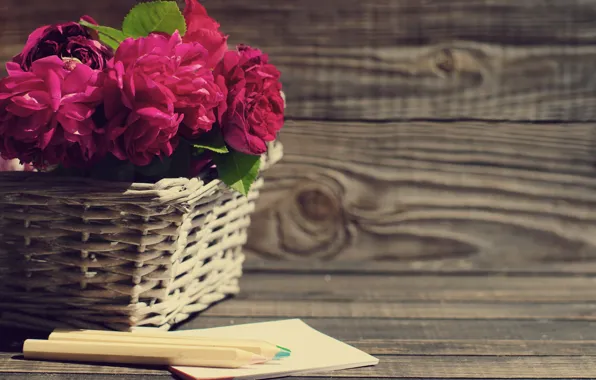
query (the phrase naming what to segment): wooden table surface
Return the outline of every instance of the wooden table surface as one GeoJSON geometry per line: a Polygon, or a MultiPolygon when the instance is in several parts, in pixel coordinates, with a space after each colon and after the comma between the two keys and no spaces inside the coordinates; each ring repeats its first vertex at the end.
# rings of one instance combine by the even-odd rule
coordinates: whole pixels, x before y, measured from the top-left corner
{"type": "MultiPolygon", "coordinates": [[[[381,363],[375,367],[328,373],[312,374],[308,378],[457,378],[461,379],[532,378],[596,378],[596,276],[577,271],[547,271],[538,269],[532,272],[463,270],[407,271],[397,264],[310,264],[253,262],[248,264],[242,283],[243,294],[217,305],[179,328],[202,328],[294,317],[302,318],[313,327],[379,357],[381,363]]],[[[24,337],[38,337],[44,334],[0,327],[0,380],[28,379],[60,380],[170,379],[171,375],[165,370],[123,367],[26,361],[19,355],[24,337]]]]}

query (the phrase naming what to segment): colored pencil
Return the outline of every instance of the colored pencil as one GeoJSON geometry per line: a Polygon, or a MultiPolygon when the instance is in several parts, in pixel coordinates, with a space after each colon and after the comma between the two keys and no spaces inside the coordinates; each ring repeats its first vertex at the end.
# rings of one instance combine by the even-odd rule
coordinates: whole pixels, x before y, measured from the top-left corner
{"type": "Polygon", "coordinates": [[[233,348],[175,345],[105,342],[80,341],[40,340],[25,340],[24,349],[24,358],[29,359],[52,360],[83,362],[93,362],[127,364],[154,365],[170,365],[227,368],[237,368],[252,364],[265,363],[267,359],[254,353],[233,348]]]}
{"type": "Polygon", "coordinates": [[[144,329],[131,332],[124,332],[97,330],[66,330],[60,329],[54,331],[49,337],[50,340],[69,340],[80,341],[113,342],[148,343],[163,344],[179,344],[193,346],[205,346],[235,348],[250,352],[264,357],[268,360],[275,360],[290,356],[290,350],[262,340],[254,340],[200,337],[178,333],[174,334],[159,330],[144,329]]]}

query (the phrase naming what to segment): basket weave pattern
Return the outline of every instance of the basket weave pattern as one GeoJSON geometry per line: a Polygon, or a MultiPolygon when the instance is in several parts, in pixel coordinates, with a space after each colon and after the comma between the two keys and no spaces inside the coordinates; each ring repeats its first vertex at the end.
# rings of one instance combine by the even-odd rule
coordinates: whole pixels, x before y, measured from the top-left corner
{"type": "MultiPolygon", "coordinates": [[[[77,178],[58,178],[38,173],[0,173],[0,323],[44,329],[60,327],[99,328],[106,327],[121,330],[139,326],[156,326],[166,329],[227,296],[238,292],[243,260],[242,247],[247,238],[246,232],[263,179],[256,180],[247,198],[229,190],[219,180],[185,179],[166,179],[154,184],[125,184],[95,181],[77,178]]],[[[265,169],[282,157],[281,144],[274,144],[262,161],[265,169]]]]}

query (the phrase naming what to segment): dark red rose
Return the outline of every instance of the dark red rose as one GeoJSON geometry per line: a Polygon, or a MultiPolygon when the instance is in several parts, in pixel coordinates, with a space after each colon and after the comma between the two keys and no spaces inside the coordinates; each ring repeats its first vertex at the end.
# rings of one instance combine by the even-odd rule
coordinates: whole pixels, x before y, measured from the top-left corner
{"type": "Polygon", "coordinates": [[[281,92],[280,73],[274,65],[268,63],[268,56],[259,50],[246,46],[239,46],[237,51],[230,51],[226,53],[222,61],[216,66],[214,73],[216,80],[226,95],[225,101],[221,103],[218,109],[218,118],[226,143],[235,150],[246,154],[259,155],[267,151],[267,143],[276,139],[278,131],[282,128],[284,119],[284,102],[281,92]]]}
{"type": "MultiPolygon", "coordinates": [[[[33,62],[45,57],[56,55],[62,58],[75,58],[94,69],[102,70],[105,66],[107,61],[113,56],[112,49],[95,40],[96,34],[88,29],[75,22],[58,24],[40,27],[31,33],[22,52],[13,58],[13,62],[19,64],[23,70],[29,71],[33,62]]],[[[95,23],[92,19],[86,16],[84,20],[95,23]]]]}
{"type": "Polygon", "coordinates": [[[106,60],[112,57],[112,52],[110,48],[102,44],[98,41],[80,36],[76,36],[69,39],[67,44],[64,49],[63,57],[70,57],[78,59],[82,63],[95,69],[102,70],[106,67],[106,60]]]}

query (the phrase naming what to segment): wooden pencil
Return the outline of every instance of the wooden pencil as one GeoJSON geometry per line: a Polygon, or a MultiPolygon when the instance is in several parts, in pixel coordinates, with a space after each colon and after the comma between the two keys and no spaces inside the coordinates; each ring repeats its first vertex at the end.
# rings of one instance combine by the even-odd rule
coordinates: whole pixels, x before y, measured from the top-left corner
{"type": "Polygon", "coordinates": [[[50,340],[96,341],[97,342],[119,342],[142,343],[171,344],[179,344],[193,346],[203,346],[235,348],[261,355],[269,360],[282,358],[290,355],[289,350],[265,341],[259,340],[216,338],[199,337],[188,334],[179,333],[173,334],[159,330],[154,332],[149,329],[140,330],[133,332],[125,332],[94,330],[64,330],[60,329],[53,332],[49,337],[50,340]]]}
{"type": "Polygon", "coordinates": [[[264,357],[247,351],[234,348],[195,346],[110,342],[43,340],[31,340],[25,340],[24,349],[24,357],[28,359],[110,363],[150,365],[170,365],[227,368],[237,368],[252,364],[262,363],[268,360],[264,357]]]}

